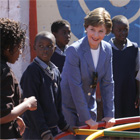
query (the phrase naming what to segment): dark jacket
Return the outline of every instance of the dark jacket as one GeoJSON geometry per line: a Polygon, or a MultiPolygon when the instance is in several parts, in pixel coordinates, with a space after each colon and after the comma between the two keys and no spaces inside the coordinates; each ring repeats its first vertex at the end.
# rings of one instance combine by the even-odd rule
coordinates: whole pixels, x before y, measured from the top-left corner
{"type": "Polygon", "coordinates": [[[56,52],[55,51],[51,58],[51,62],[53,62],[58,68],[60,72],[61,74],[62,72],[65,60],[65,56],[63,55],[61,55],[56,52]]]}
{"type": "Polygon", "coordinates": [[[61,99],[60,82],[60,75],[59,70],[55,67],[53,68],[54,74],[54,79],[52,80],[45,72],[41,67],[34,62],[32,62],[25,71],[21,79],[21,87],[23,91],[23,95],[26,97],[35,96],[37,99],[37,110],[33,111],[29,111],[25,112],[24,116],[24,120],[28,128],[30,129],[39,136],[41,136],[42,133],[46,131],[50,128],[55,126],[58,125],[60,129],[63,129],[67,124],[62,113],[61,104],[61,99]]]}
{"type": "MultiPolygon", "coordinates": [[[[21,95],[19,90],[18,83],[16,79],[14,74],[10,68],[3,59],[1,62],[1,63],[0,82],[1,87],[0,98],[0,117],[3,117],[9,114],[13,108],[19,104],[21,95]]],[[[19,138],[21,137],[19,133],[18,126],[15,120],[10,122],[5,124],[0,125],[0,139],[6,139],[19,138]]]]}

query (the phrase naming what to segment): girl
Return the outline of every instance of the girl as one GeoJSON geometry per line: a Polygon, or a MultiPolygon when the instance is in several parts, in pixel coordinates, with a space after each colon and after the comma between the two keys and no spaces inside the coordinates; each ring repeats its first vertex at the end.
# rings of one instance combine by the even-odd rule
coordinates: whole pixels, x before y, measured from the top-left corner
{"type": "Polygon", "coordinates": [[[0,62],[1,66],[0,77],[1,81],[0,82],[1,87],[0,98],[0,131],[1,129],[0,139],[9,139],[20,138],[24,131],[25,127],[25,125],[23,121],[19,116],[20,115],[27,110],[35,110],[37,107],[37,101],[34,97],[30,97],[27,99],[25,99],[23,103],[19,104],[21,95],[19,90],[18,83],[14,74],[11,69],[7,64],[7,62],[14,64],[17,61],[22,49],[23,49],[25,40],[25,30],[21,29],[20,23],[13,20],[11,20],[7,18],[0,18],[0,42],[1,58],[0,62]]]}

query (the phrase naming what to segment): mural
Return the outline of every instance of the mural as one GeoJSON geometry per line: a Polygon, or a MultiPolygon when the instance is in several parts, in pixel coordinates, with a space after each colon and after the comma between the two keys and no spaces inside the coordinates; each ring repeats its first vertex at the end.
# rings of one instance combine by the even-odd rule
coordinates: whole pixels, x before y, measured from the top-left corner
{"type": "MultiPolygon", "coordinates": [[[[24,60],[20,57],[18,61],[13,65],[11,63],[11,66],[19,81],[23,72],[29,64],[32,59],[34,58],[35,54],[32,47],[34,39],[35,33],[43,30],[47,30],[50,31],[50,28],[53,21],[63,18],[69,21],[71,25],[72,35],[71,40],[69,44],[70,44],[84,36],[84,29],[83,24],[84,20],[83,20],[87,13],[95,8],[99,7],[103,7],[110,12],[111,16],[112,17],[116,15],[120,15],[121,14],[125,16],[129,19],[130,27],[129,35],[128,38],[133,41],[138,43],[140,48],[140,0],[0,0],[0,17],[7,17],[16,20],[18,20],[24,23],[28,26],[27,32],[27,36],[31,40],[27,40],[26,43],[28,47],[27,48],[24,60]],[[37,14],[37,18],[33,18],[36,16],[37,14]]],[[[107,42],[112,36],[112,34],[106,36],[105,39],[107,42]]]]}
{"type": "MultiPolygon", "coordinates": [[[[84,18],[88,12],[98,7],[104,7],[110,14],[112,19],[115,15],[122,15],[126,16],[129,20],[130,26],[129,34],[128,38],[132,41],[136,42],[140,45],[140,5],[140,1],[138,0],[97,0],[57,0],[57,3],[60,14],[62,17],[62,18],[67,20],[70,22],[71,26],[72,33],[79,39],[79,38],[83,37],[84,33],[84,28],[83,26],[84,18]]],[[[114,35],[110,34],[104,38],[107,41],[114,35]]]]}

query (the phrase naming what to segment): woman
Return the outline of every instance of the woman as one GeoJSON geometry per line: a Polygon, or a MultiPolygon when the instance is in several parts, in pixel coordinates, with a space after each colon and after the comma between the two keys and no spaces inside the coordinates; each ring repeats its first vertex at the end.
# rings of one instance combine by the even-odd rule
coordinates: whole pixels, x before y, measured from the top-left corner
{"type": "Polygon", "coordinates": [[[62,73],[62,78],[61,85],[62,95],[63,111],[66,119],[69,124],[79,126],[87,124],[92,129],[97,129],[98,125],[96,121],[96,114],[97,110],[96,99],[96,85],[99,81],[100,85],[101,94],[103,102],[104,117],[101,121],[106,121],[106,128],[113,126],[115,124],[114,113],[114,84],[112,72],[112,53],[110,44],[104,41],[103,40],[104,36],[110,33],[112,26],[110,15],[104,8],[97,8],[89,13],[84,19],[84,25],[87,35],[81,39],[74,43],[67,49],[66,54],[66,59],[62,73]]]}

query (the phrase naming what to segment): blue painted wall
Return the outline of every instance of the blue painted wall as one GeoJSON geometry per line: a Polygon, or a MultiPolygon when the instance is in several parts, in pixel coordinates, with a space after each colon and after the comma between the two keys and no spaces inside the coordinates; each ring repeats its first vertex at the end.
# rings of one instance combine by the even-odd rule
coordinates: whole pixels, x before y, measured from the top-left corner
{"type": "MultiPolygon", "coordinates": [[[[82,37],[83,37],[84,32],[83,21],[84,23],[84,18],[86,15],[79,2],[79,0],[57,0],[57,2],[60,14],[61,14],[62,18],[67,20],[70,22],[71,26],[72,33],[79,39],[82,37]]],[[[130,2],[125,5],[121,7],[119,7],[113,6],[109,0],[84,0],[85,4],[88,8],[90,11],[98,7],[103,7],[110,13],[111,17],[111,18],[117,15],[123,15],[127,17],[129,19],[133,17],[138,11],[140,7],[140,0],[130,0],[130,2]]],[[[131,23],[130,24],[130,28],[128,37],[131,41],[136,42],[140,45],[140,16],[138,18],[131,23]]],[[[103,39],[109,42],[110,38],[114,35],[110,34],[103,39]]],[[[140,15],[140,13],[138,14],[140,15]]]]}

